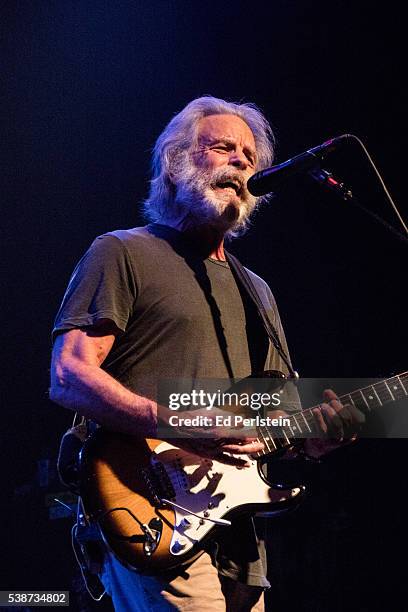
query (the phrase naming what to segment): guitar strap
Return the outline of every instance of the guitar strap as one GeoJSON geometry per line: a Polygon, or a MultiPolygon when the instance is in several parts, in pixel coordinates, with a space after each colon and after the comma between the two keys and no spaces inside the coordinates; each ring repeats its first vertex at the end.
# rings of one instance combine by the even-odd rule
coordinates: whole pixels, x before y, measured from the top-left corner
{"type": "Polygon", "coordinates": [[[229,252],[225,251],[226,258],[233,272],[255,305],[263,324],[265,330],[271,342],[288,369],[291,378],[299,378],[298,374],[293,368],[289,358],[283,347],[275,327],[267,313],[264,305],[247,271],[237,258],[229,252]]]}

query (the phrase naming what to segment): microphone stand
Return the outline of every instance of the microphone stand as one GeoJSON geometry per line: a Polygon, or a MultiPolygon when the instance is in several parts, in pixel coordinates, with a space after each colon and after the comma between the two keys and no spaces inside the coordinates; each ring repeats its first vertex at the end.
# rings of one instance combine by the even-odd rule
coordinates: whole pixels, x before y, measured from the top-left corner
{"type": "Polygon", "coordinates": [[[406,245],[408,245],[408,239],[378,215],[366,207],[353,195],[351,190],[342,182],[336,179],[333,174],[322,168],[315,168],[307,173],[318,183],[330,189],[336,193],[344,200],[352,203],[379,222],[397,238],[406,245]]]}

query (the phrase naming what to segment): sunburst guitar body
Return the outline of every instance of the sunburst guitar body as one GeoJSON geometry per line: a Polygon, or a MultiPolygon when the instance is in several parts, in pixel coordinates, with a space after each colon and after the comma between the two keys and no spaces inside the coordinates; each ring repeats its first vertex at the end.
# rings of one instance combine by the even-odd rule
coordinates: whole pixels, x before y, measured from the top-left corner
{"type": "Polygon", "coordinates": [[[101,535],[109,549],[128,567],[148,572],[170,569],[184,563],[199,554],[206,539],[217,529],[234,529],[230,522],[237,514],[248,513],[269,516],[285,511],[297,504],[305,487],[281,488],[268,484],[259,458],[250,457],[250,467],[240,468],[198,456],[157,439],[143,439],[99,430],[88,439],[82,451],[81,462],[82,478],[81,497],[86,516],[98,525],[101,535]]]}

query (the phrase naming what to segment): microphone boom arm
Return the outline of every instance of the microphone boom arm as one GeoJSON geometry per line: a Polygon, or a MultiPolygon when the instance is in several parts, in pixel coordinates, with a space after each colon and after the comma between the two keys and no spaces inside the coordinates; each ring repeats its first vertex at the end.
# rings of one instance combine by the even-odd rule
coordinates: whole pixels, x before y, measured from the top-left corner
{"type": "Polygon", "coordinates": [[[310,171],[308,173],[312,178],[320,184],[330,189],[339,195],[344,200],[352,203],[369,215],[375,220],[381,224],[392,233],[397,238],[407,246],[408,246],[408,239],[401,233],[388,223],[381,217],[371,210],[367,208],[353,195],[351,190],[342,182],[338,181],[330,172],[322,168],[318,168],[310,171]]]}

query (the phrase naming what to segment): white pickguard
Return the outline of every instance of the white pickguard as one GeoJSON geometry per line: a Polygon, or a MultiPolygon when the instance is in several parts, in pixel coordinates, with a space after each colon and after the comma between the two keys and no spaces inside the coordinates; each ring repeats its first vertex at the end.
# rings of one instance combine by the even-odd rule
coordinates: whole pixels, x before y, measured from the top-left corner
{"type": "MultiPolygon", "coordinates": [[[[250,467],[240,469],[210,459],[202,458],[163,442],[156,447],[151,458],[152,464],[159,462],[164,466],[176,494],[172,501],[188,510],[188,512],[175,508],[175,525],[170,548],[171,554],[178,555],[186,553],[214,527],[214,523],[206,519],[220,519],[233,509],[244,504],[267,504],[271,502],[271,488],[259,477],[257,462],[252,459],[250,467]]],[[[301,488],[295,488],[290,491],[290,497],[295,497],[301,492],[301,488]]],[[[289,492],[285,491],[285,495],[281,500],[286,500],[289,492]]],[[[274,490],[274,502],[279,500],[274,490]]],[[[267,513],[276,515],[279,511],[267,513]]]]}

